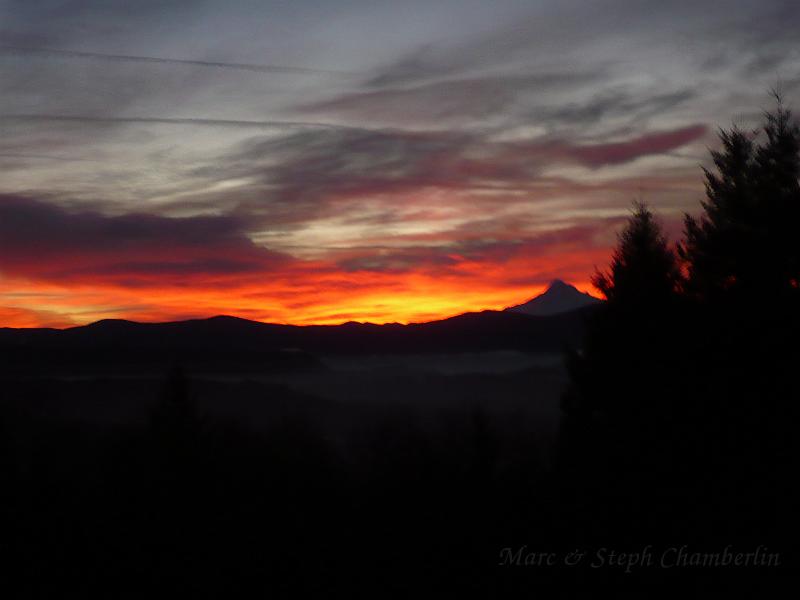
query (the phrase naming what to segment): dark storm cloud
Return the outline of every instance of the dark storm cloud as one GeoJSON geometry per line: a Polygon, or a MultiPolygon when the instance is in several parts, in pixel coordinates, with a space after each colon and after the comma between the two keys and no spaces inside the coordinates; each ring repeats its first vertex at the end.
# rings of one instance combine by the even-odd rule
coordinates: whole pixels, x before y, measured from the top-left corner
{"type": "Polygon", "coordinates": [[[161,284],[180,284],[179,280],[170,281],[169,276],[222,276],[245,273],[263,273],[287,263],[287,257],[254,245],[245,235],[243,224],[237,219],[230,216],[169,218],[143,214],[107,216],[97,212],[72,212],[31,198],[3,195],[0,199],[0,272],[34,279],[79,281],[87,279],[97,281],[138,278],[159,280],[161,284]]]}

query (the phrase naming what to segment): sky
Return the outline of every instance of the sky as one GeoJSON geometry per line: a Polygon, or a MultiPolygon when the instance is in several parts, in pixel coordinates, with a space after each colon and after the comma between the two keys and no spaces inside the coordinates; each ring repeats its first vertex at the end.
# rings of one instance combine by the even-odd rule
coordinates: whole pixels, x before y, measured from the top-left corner
{"type": "Polygon", "coordinates": [[[648,201],[673,239],[680,235],[682,214],[699,211],[703,196],[702,165],[708,165],[719,127],[755,127],[770,104],[769,90],[779,85],[790,106],[800,90],[800,9],[795,0],[596,0],[291,1],[87,0],[0,0],[0,326],[73,326],[107,318],[160,321],[226,314],[279,323],[413,322],[522,303],[559,277],[591,293],[590,275],[606,263],[634,199],[648,201]]]}

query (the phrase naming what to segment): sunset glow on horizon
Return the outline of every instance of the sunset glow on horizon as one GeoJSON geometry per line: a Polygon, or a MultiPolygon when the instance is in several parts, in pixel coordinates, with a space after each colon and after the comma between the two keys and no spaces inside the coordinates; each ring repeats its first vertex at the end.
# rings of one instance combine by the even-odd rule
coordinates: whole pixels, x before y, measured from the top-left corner
{"type": "MultiPolygon", "coordinates": [[[[143,322],[159,322],[227,315],[265,322],[297,325],[338,324],[349,321],[384,323],[406,323],[431,321],[467,312],[502,309],[525,301],[545,291],[547,285],[526,285],[513,282],[543,267],[521,257],[502,265],[494,265],[480,276],[486,265],[464,260],[444,272],[433,270],[402,273],[347,273],[322,263],[293,264],[295,271],[280,274],[269,282],[223,277],[215,281],[196,281],[167,286],[158,281],[116,282],[88,280],[63,284],[45,284],[5,279],[4,284],[17,290],[13,296],[22,306],[0,308],[0,323],[6,327],[67,327],[86,324],[103,319],[125,319],[143,322]],[[137,293],[146,298],[147,302],[137,302],[137,293]]],[[[581,290],[597,295],[590,283],[575,279],[571,281],[581,290]]],[[[547,272],[560,273],[558,267],[550,267],[547,272]]],[[[605,251],[599,251],[597,258],[604,258],[605,251]]]]}
{"type": "Polygon", "coordinates": [[[272,323],[308,324],[418,322],[523,303],[559,278],[597,296],[589,280],[606,263],[634,199],[646,200],[675,240],[685,212],[696,212],[703,195],[702,172],[718,126],[755,124],[777,74],[789,100],[800,86],[795,34],[785,23],[784,2],[755,4],[736,0],[723,27],[735,54],[722,50],[710,33],[720,27],[700,4],[617,1],[598,3],[450,0],[437,4],[351,1],[322,6],[308,2],[141,2],[134,13],[121,0],[0,4],[0,327],[69,327],[108,318],[161,321],[228,315],[272,323]]]}

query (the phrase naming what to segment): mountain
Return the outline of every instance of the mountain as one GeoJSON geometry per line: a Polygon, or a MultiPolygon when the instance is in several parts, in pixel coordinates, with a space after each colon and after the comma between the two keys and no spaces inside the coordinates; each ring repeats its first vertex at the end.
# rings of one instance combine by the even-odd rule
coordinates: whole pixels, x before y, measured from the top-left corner
{"type": "Polygon", "coordinates": [[[535,316],[550,316],[565,313],[590,306],[598,304],[602,301],[586,293],[581,292],[573,286],[560,280],[553,280],[545,292],[522,304],[506,308],[505,311],[535,316]]]}
{"type": "Polygon", "coordinates": [[[507,312],[483,311],[426,323],[377,325],[368,323],[352,323],[330,326],[299,326],[270,324],[223,316],[206,319],[161,323],[141,323],[119,320],[105,320],[88,325],[61,330],[51,329],[0,329],[0,371],[28,371],[33,367],[42,372],[72,372],[96,366],[118,370],[122,366],[126,369],[156,368],[177,362],[212,371],[315,368],[316,356],[335,354],[362,355],[453,353],[511,350],[540,353],[560,353],[567,347],[574,347],[581,339],[584,322],[583,311],[536,317],[507,312]]]}

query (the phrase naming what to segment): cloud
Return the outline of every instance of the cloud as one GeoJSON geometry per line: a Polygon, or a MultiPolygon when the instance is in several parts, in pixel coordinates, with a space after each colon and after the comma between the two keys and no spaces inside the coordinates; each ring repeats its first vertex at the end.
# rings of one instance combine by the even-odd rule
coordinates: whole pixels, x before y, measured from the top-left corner
{"type": "Polygon", "coordinates": [[[132,286],[154,285],[181,286],[195,280],[205,283],[225,280],[245,274],[263,275],[286,264],[289,258],[253,244],[245,235],[241,221],[231,217],[208,217],[168,218],[142,214],[108,216],[95,212],[73,212],[33,199],[14,196],[0,196],[0,272],[9,276],[74,283],[89,282],[123,283],[132,286]]]}
{"type": "Polygon", "coordinates": [[[419,0],[400,3],[348,2],[335,8],[308,0],[274,3],[155,0],[43,0],[3,4],[0,60],[3,179],[0,200],[0,271],[15,292],[26,281],[58,288],[54,297],[0,300],[0,304],[48,310],[55,306],[79,320],[95,315],[161,318],[229,312],[262,319],[301,322],[350,319],[401,320],[511,304],[525,299],[550,277],[585,280],[615,242],[612,232],[631,199],[640,194],[671,218],[694,208],[703,191],[697,160],[677,150],[702,147],[708,125],[721,124],[767,102],[766,90],[779,79],[796,88],[798,11],[790,1],[729,0],[721,13],[717,2],[622,0],[589,3],[570,0],[512,1],[445,0],[435,9],[419,0]],[[257,69],[274,64],[340,66],[356,77],[272,77],[257,69]]]}
{"type": "Polygon", "coordinates": [[[156,26],[160,22],[182,19],[185,23],[199,14],[196,0],[142,0],[134,7],[122,0],[41,0],[35,3],[21,2],[7,2],[4,13],[5,28],[16,34],[10,38],[4,35],[1,39],[6,43],[17,41],[22,45],[27,45],[26,40],[31,39],[31,45],[59,45],[79,37],[106,38],[140,28],[156,26]]]}
{"type": "Polygon", "coordinates": [[[327,75],[344,75],[348,72],[302,67],[254,64],[200,60],[180,59],[160,57],[112,54],[93,52],[87,52],[26,46],[0,45],[0,53],[26,55],[60,57],[74,59],[95,60],[113,62],[131,62],[136,63],[197,66],[211,68],[238,70],[260,73],[322,74],[327,75]]]}
{"type": "Polygon", "coordinates": [[[666,153],[684,146],[701,138],[707,134],[707,126],[698,124],[674,130],[652,132],[626,141],[579,146],[567,149],[567,153],[577,159],[581,164],[594,168],[625,163],[644,156],[666,153]]]}
{"type": "MultiPolygon", "coordinates": [[[[209,165],[192,171],[193,177],[210,181],[235,180],[248,182],[240,190],[221,194],[228,200],[238,198],[238,211],[260,218],[272,228],[290,226],[301,228],[324,219],[337,219],[340,225],[373,225],[409,218],[409,213],[425,209],[419,202],[433,190],[450,191],[449,197],[438,201],[454,208],[480,202],[479,194],[497,198],[505,197],[507,203],[529,203],[535,195],[512,197],[513,193],[542,195],[545,188],[579,189],[577,182],[557,182],[547,174],[548,169],[561,165],[578,165],[592,170],[629,163],[641,157],[667,153],[698,140],[707,133],[704,125],[696,124],[675,129],[651,131],[619,141],[604,143],[586,143],[576,139],[548,136],[512,141],[493,141],[485,135],[447,131],[368,130],[355,128],[305,130],[278,137],[253,138],[209,165]]],[[[429,209],[419,215],[431,218],[429,209]]]]}
{"type": "Polygon", "coordinates": [[[347,128],[341,129],[299,131],[286,136],[251,139],[236,150],[207,166],[194,171],[193,176],[211,180],[244,179],[250,182],[241,204],[251,211],[263,214],[272,223],[301,223],[342,209],[341,202],[347,203],[374,195],[386,197],[427,187],[462,188],[477,184],[478,179],[505,178],[508,167],[480,160],[481,148],[472,146],[478,139],[466,134],[347,128]]]}
{"type": "Polygon", "coordinates": [[[52,311],[31,309],[19,307],[0,306],[0,328],[4,327],[15,328],[42,327],[55,328],[63,328],[75,325],[75,322],[65,316],[52,311]]]}
{"type": "Polygon", "coordinates": [[[605,119],[622,117],[628,122],[634,123],[653,116],[665,113],[697,97],[698,91],[690,88],[676,91],[656,92],[610,86],[584,100],[545,105],[531,110],[531,118],[554,125],[577,128],[600,124],[605,119]]]}
{"type": "Polygon", "coordinates": [[[524,109],[529,96],[539,93],[551,94],[557,91],[564,91],[602,80],[604,73],[600,69],[588,72],[557,71],[525,74],[512,72],[507,74],[453,78],[402,87],[391,87],[347,93],[333,98],[302,104],[295,109],[301,113],[331,114],[347,118],[366,118],[372,121],[395,124],[412,123],[426,123],[441,127],[443,122],[461,121],[474,123],[476,119],[499,119],[512,120],[516,113],[524,109]]]}
{"type": "Polygon", "coordinates": [[[44,121],[89,124],[154,124],[245,128],[261,128],[281,130],[292,129],[319,128],[330,128],[335,129],[340,127],[334,124],[291,121],[264,121],[199,118],[140,117],[79,115],[33,114],[0,114],[0,121],[21,122],[29,121],[34,122],[44,121]]]}
{"type": "MultiPolygon", "coordinates": [[[[446,274],[468,274],[459,269],[465,265],[501,265],[515,261],[523,261],[529,264],[548,261],[554,255],[576,251],[589,254],[608,249],[609,232],[625,221],[624,216],[575,223],[537,233],[524,228],[529,222],[518,228],[504,226],[506,220],[487,217],[479,221],[467,222],[456,228],[425,237],[426,245],[419,244],[424,239],[416,238],[417,245],[405,245],[398,247],[369,248],[367,253],[357,248],[344,251],[335,264],[346,271],[360,271],[393,273],[430,272],[440,276],[446,274]]],[[[547,283],[532,269],[525,281],[529,284],[547,283]]],[[[405,238],[399,237],[393,241],[400,242],[405,238]]],[[[414,235],[406,240],[414,241],[414,235]]]]}
{"type": "Polygon", "coordinates": [[[0,199],[0,272],[7,283],[29,290],[17,296],[35,304],[21,311],[6,311],[8,322],[31,324],[83,322],[99,315],[154,320],[226,313],[277,322],[337,322],[354,318],[409,321],[439,317],[493,306],[499,308],[527,296],[556,275],[579,281],[592,263],[607,253],[606,232],[614,221],[598,221],[557,231],[520,235],[511,229],[505,239],[479,225],[466,227],[473,235],[466,240],[458,229],[442,232],[438,239],[402,248],[353,248],[332,253],[324,260],[300,260],[253,245],[244,233],[244,223],[232,216],[173,219],[143,215],[106,216],[96,212],[73,212],[29,198],[2,195],[0,199]],[[37,297],[58,310],[38,312],[37,297]],[[486,230],[482,238],[475,231],[486,230]]]}
{"type": "Polygon", "coordinates": [[[28,159],[49,161],[80,162],[95,162],[88,159],[84,159],[79,157],[75,157],[51,155],[24,153],[0,152],[0,159],[17,159],[24,160],[28,159]]]}

